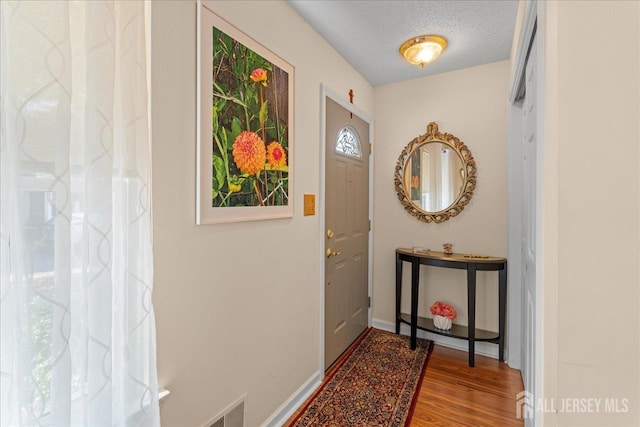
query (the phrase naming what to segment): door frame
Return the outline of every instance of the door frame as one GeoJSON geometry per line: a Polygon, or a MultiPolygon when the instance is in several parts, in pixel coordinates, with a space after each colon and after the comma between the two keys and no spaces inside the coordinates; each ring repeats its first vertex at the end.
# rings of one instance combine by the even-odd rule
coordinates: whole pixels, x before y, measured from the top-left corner
{"type": "MultiPolygon", "coordinates": [[[[524,84],[524,72],[530,47],[534,37],[537,41],[536,72],[536,115],[536,195],[535,272],[535,330],[534,388],[537,398],[547,395],[544,385],[544,365],[545,311],[544,274],[545,248],[550,249],[553,242],[545,242],[542,237],[546,235],[545,228],[553,225],[552,217],[547,214],[553,207],[548,195],[544,193],[544,177],[553,166],[550,161],[549,148],[545,142],[550,136],[548,132],[549,123],[545,120],[548,108],[548,98],[547,85],[554,85],[546,73],[546,57],[555,53],[546,43],[547,25],[547,5],[543,2],[527,0],[511,75],[509,99],[508,156],[508,231],[509,283],[511,283],[508,299],[508,330],[507,362],[509,366],[518,369],[525,369],[521,366],[522,354],[522,337],[520,333],[523,322],[522,306],[524,297],[521,287],[522,268],[521,257],[521,241],[522,223],[519,210],[522,201],[518,190],[523,182],[518,166],[521,154],[520,143],[522,136],[522,109],[516,102],[521,84],[524,84]]],[[[534,414],[533,424],[537,426],[542,425],[543,414],[534,414]]],[[[536,402],[529,402],[535,407],[536,402]]]]}
{"type": "MultiPolygon", "coordinates": [[[[369,218],[371,222],[368,239],[368,297],[372,299],[372,262],[373,256],[372,234],[374,226],[373,209],[373,120],[355,106],[351,104],[325,85],[321,84],[320,116],[320,191],[318,199],[318,212],[320,221],[319,257],[321,266],[319,283],[320,303],[319,317],[320,327],[319,364],[322,377],[324,377],[325,369],[324,353],[325,347],[325,260],[325,232],[326,228],[325,215],[326,165],[326,97],[328,97],[350,112],[357,116],[367,123],[369,127],[368,141],[371,145],[369,160],[369,177],[368,181],[369,199],[369,218]]],[[[368,310],[367,323],[371,328],[373,300],[368,310]]]]}

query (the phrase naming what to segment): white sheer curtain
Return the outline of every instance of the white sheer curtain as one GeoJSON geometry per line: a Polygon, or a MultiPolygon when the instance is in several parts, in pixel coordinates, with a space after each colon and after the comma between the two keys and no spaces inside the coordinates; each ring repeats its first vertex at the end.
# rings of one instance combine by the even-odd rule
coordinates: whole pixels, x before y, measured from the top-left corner
{"type": "Polygon", "coordinates": [[[0,426],[90,426],[159,425],[154,316],[151,300],[152,272],[150,193],[150,158],[145,31],[145,3],[140,1],[1,1],[0,198],[0,257],[1,277],[0,300],[0,426]]]}

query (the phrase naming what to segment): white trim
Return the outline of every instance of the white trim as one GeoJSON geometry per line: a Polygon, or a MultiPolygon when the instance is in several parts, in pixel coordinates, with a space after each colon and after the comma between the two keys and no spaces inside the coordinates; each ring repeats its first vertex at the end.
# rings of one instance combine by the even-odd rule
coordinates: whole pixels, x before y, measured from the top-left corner
{"type": "MultiPolygon", "coordinates": [[[[448,337],[418,329],[416,337],[430,340],[439,345],[450,348],[466,352],[468,353],[468,342],[465,340],[448,337]]],[[[476,342],[475,347],[475,354],[489,357],[495,359],[499,358],[498,345],[484,342],[476,342]]],[[[375,319],[373,319],[373,327],[379,329],[395,333],[395,324],[391,322],[375,319]]],[[[410,326],[401,322],[400,335],[410,336],[410,326]]]]}
{"type": "Polygon", "coordinates": [[[285,401],[261,426],[268,427],[275,427],[283,425],[295,412],[317,388],[321,385],[323,376],[321,371],[319,370],[306,380],[304,384],[285,401]]]}
{"type": "MultiPolygon", "coordinates": [[[[325,231],[326,227],[325,218],[325,200],[326,178],[325,174],[326,160],[326,97],[330,98],[348,111],[359,117],[369,125],[369,137],[367,142],[360,142],[371,144],[369,160],[369,218],[371,222],[371,228],[369,232],[368,294],[372,301],[372,278],[373,242],[372,235],[374,226],[373,207],[373,120],[352,104],[343,99],[339,95],[324,84],[321,84],[320,117],[320,189],[318,207],[320,223],[320,245],[319,252],[321,269],[319,286],[320,296],[320,308],[319,312],[320,322],[320,337],[319,360],[320,372],[324,372],[325,332],[325,291],[324,287],[325,277],[325,231]]],[[[368,310],[368,325],[372,326],[372,314],[373,300],[368,310]]]]}
{"type": "Polygon", "coordinates": [[[507,355],[506,360],[509,366],[516,369],[522,369],[522,348],[523,344],[522,333],[523,316],[522,303],[523,299],[521,281],[522,264],[521,259],[521,242],[522,220],[520,213],[522,199],[520,190],[521,186],[521,175],[520,162],[522,154],[521,144],[513,142],[521,138],[522,120],[522,108],[510,102],[509,106],[508,147],[508,237],[508,284],[509,282],[507,309],[507,328],[506,345],[507,355]]]}
{"type": "Polygon", "coordinates": [[[527,1],[524,20],[521,30],[512,73],[509,98],[509,102],[512,104],[516,99],[520,85],[523,79],[527,56],[532,39],[537,17],[537,1],[527,1]]]}
{"type": "Polygon", "coordinates": [[[158,397],[159,402],[162,403],[163,400],[170,395],[170,391],[166,389],[163,388],[159,390],[158,397]]]}
{"type": "Polygon", "coordinates": [[[324,211],[325,201],[325,176],[326,154],[326,144],[325,140],[326,136],[326,89],[322,83],[320,93],[320,139],[319,143],[320,151],[320,165],[319,169],[320,175],[320,189],[318,197],[318,208],[320,228],[319,231],[320,236],[319,243],[320,263],[319,300],[320,304],[319,311],[319,338],[320,342],[319,349],[319,361],[320,373],[325,371],[324,361],[325,345],[325,291],[324,287],[325,277],[325,268],[324,264],[325,260],[324,256],[325,238],[325,215],[324,211]]]}

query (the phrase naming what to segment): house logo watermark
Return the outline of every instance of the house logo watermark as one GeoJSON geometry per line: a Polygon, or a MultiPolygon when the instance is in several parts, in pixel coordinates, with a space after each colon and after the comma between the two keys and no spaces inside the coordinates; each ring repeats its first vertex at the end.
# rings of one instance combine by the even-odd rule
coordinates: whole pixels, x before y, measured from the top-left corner
{"type": "Polygon", "coordinates": [[[558,399],[540,398],[536,399],[533,394],[527,391],[523,391],[516,395],[516,415],[518,419],[533,419],[535,414],[550,413],[581,413],[585,414],[594,413],[607,413],[616,414],[629,412],[629,399],[625,398],[582,397],[578,398],[566,398],[558,399]]]}
{"type": "Polygon", "coordinates": [[[516,415],[518,419],[532,419],[534,416],[534,398],[533,394],[527,391],[522,391],[516,395],[516,415]]]}

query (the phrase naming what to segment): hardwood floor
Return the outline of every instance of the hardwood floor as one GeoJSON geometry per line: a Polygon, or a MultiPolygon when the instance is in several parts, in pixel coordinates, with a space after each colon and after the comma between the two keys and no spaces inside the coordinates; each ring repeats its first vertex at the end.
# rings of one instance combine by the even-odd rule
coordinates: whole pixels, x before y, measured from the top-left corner
{"type": "Polygon", "coordinates": [[[519,371],[510,368],[505,364],[491,358],[476,355],[474,368],[468,367],[468,353],[436,345],[429,361],[417,401],[411,424],[416,427],[429,426],[523,426],[523,421],[516,418],[516,395],[524,389],[519,371]]]}
{"type": "MultiPolygon", "coordinates": [[[[471,427],[492,426],[523,426],[523,421],[516,418],[516,395],[524,389],[519,371],[510,368],[505,364],[493,359],[475,354],[475,368],[468,367],[468,354],[465,352],[435,345],[420,389],[411,423],[414,427],[437,426],[466,426],[471,427]]],[[[284,425],[288,426],[298,412],[284,425]]]]}

